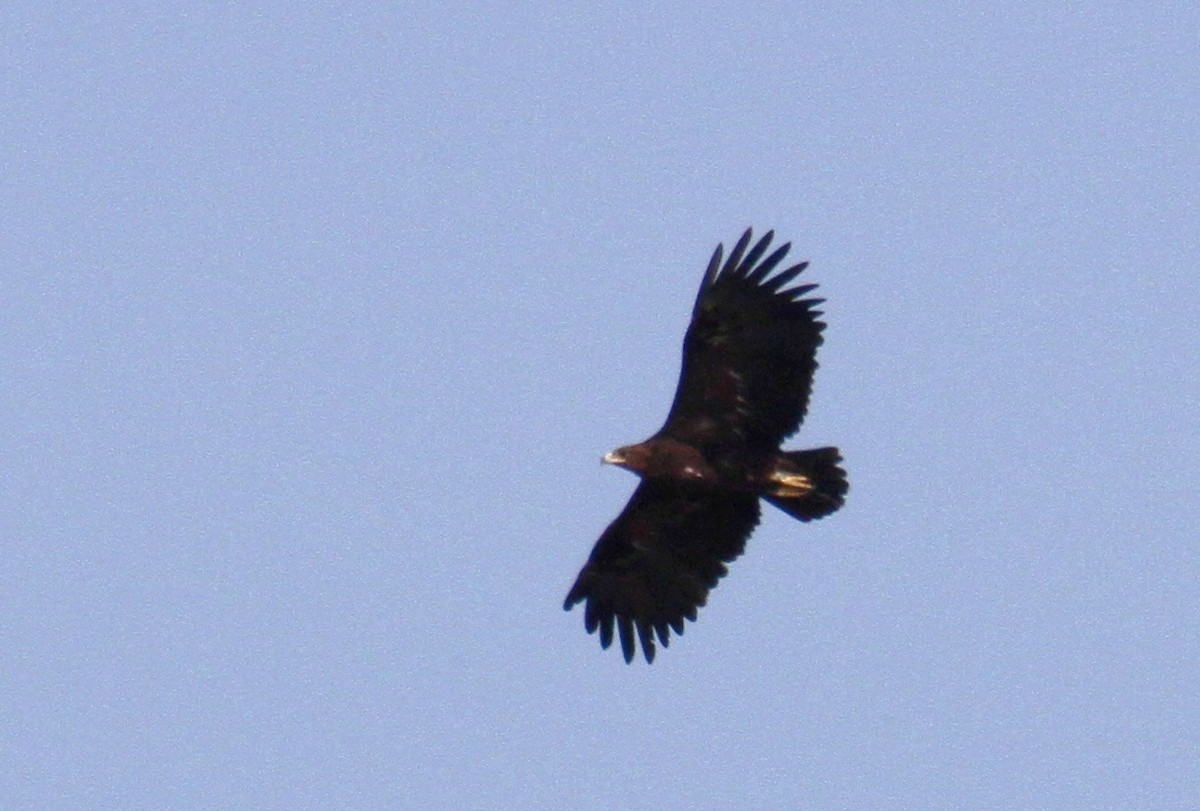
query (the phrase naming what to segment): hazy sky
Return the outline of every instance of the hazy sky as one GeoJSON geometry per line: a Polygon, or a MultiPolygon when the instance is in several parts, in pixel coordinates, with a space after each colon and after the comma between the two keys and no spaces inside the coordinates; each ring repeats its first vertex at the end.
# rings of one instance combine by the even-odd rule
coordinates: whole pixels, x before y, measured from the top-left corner
{"type": "Polygon", "coordinates": [[[0,801],[3,809],[610,808],[1194,808],[1200,793],[1200,213],[1200,13],[1193,4],[852,4],[834,11],[805,4],[599,4],[601,9],[540,4],[115,4],[106,10],[9,1],[0,12],[0,801]],[[622,507],[636,480],[598,458],[660,426],[676,382],[681,338],[707,256],[750,225],[789,241],[825,297],[828,327],[808,420],[792,446],[840,445],[852,482],[844,510],[810,526],[772,510],[688,632],[648,666],[605,650],[560,603],[597,536],[622,507]]]}

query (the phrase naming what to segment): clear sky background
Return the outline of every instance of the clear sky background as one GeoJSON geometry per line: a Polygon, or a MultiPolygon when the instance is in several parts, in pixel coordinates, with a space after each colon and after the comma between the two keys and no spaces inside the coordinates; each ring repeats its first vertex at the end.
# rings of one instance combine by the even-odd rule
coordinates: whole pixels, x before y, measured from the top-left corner
{"type": "Polygon", "coordinates": [[[8,2],[0,16],[0,808],[451,808],[1194,808],[1200,795],[1200,214],[1200,12],[1194,4],[676,4],[549,7],[544,4],[114,4],[109,8],[8,2]],[[827,330],[809,418],[792,446],[840,445],[853,484],[844,510],[809,526],[771,510],[694,625],[649,667],[604,650],[560,604],[593,542],[636,485],[599,456],[658,429],[675,388],[681,339],[706,259],[749,225],[791,241],[826,297],[827,330]]]}

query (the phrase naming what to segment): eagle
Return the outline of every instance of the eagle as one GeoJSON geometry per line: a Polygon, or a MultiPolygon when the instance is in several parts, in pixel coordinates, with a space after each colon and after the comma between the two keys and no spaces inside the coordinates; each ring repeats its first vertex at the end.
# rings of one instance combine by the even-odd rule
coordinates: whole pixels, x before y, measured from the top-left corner
{"type": "Polygon", "coordinates": [[[671,631],[680,636],[732,562],[741,554],[760,517],[760,498],[804,523],[831,514],[842,505],[849,486],[837,447],[784,451],[780,444],[798,430],[806,412],[823,329],[821,298],[804,298],[818,287],[814,284],[790,285],[809,265],[805,261],[775,273],[792,246],[787,242],[766,256],[775,232],[769,232],[752,245],[752,230],[747,228],[722,265],[724,245],[718,244],[703,276],[683,344],[681,372],[673,402],[663,427],[648,440],[608,452],[602,460],[637,474],[642,479],[623,511],[603,532],[566,597],[565,611],[582,602],[587,633],[599,632],[601,647],[609,648],[617,631],[625,661],[632,662],[638,642],[648,664],[656,657],[656,640],[667,648],[671,631]]]}

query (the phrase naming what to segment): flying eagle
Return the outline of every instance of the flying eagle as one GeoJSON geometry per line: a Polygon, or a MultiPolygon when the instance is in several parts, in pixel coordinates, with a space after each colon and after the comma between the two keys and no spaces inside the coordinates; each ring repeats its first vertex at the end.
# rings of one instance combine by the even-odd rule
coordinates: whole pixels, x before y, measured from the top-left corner
{"type": "Polygon", "coordinates": [[[771,275],[791,248],[786,243],[764,258],[774,234],[770,231],[747,251],[753,234],[747,229],[722,266],[723,246],[718,244],[703,277],[684,342],[681,374],[672,406],[663,427],[645,442],[612,450],[602,461],[634,471],[642,480],[623,511],[604,531],[565,600],[564,610],[584,601],[587,633],[599,631],[602,648],[610,647],[616,627],[626,663],[634,658],[637,639],[648,663],[656,657],[655,635],[666,648],[671,630],[680,635],[727,569],[725,565],[738,557],[759,520],[760,497],[802,522],[826,516],[842,506],[848,486],[837,447],[783,452],[781,442],[797,430],[805,415],[823,329],[818,298],[801,298],[815,289],[815,284],[787,287],[808,266],[806,261],[771,275]]]}

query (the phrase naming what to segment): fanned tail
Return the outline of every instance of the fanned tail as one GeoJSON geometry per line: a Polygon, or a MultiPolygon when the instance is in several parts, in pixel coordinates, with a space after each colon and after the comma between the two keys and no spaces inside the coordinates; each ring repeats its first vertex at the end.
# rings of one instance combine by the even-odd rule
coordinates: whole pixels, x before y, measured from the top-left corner
{"type": "Polygon", "coordinates": [[[776,507],[802,521],[817,519],[833,513],[843,505],[848,486],[845,470],[838,465],[842,460],[839,450],[835,446],[816,449],[784,452],[779,455],[763,498],[776,507]]]}

